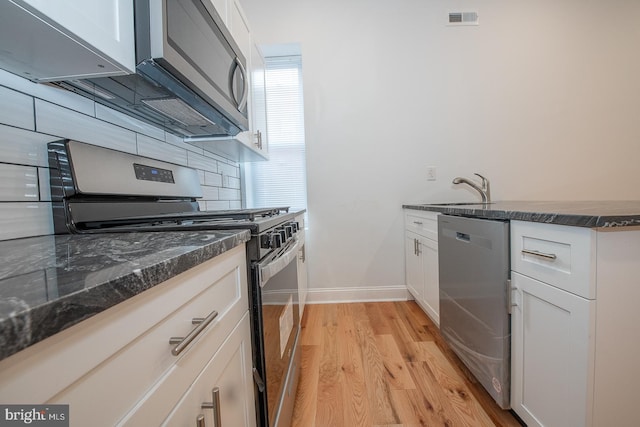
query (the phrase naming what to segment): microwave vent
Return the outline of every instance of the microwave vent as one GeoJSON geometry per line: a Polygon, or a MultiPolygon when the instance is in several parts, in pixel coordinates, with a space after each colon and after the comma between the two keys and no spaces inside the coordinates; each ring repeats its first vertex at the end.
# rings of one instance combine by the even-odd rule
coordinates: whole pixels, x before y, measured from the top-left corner
{"type": "Polygon", "coordinates": [[[479,25],[479,20],[478,13],[474,11],[469,11],[465,12],[450,12],[448,15],[448,25],[453,26],[475,26],[479,25]]]}
{"type": "Polygon", "coordinates": [[[152,109],[162,114],[170,119],[178,122],[186,126],[207,126],[215,123],[205,117],[179,98],[157,98],[155,99],[146,99],[141,101],[143,103],[152,109]]]}

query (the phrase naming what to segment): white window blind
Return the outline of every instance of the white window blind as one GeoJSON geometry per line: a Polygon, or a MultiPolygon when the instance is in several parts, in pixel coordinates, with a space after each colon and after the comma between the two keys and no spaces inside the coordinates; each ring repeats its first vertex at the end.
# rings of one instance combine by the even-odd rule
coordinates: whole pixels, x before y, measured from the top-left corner
{"type": "Polygon", "coordinates": [[[248,208],[263,207],[290,206],[293,210],[306,209],[306,177],[302,78],[300,56],[288,56],[284,57],[267,57],[265,77],[266,83],[267,121],[269,161],[245,164],[245,203],[248,208]]]}

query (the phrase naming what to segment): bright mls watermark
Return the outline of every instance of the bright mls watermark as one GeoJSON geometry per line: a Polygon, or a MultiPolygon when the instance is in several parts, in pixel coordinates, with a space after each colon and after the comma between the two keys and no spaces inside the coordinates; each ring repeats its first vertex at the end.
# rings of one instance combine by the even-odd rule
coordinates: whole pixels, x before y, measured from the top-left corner
{"type": "Polygon", "coordinates": [[[30,425],[40,427],[69,427],[69,405],[0,405],[0,427],[9,426],[19,426],[30,425]]]}

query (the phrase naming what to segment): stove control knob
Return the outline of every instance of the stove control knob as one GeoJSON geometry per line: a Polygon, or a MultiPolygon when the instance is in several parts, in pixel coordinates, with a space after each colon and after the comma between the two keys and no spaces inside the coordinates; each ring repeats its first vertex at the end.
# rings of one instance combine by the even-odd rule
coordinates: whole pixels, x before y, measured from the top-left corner
{"type": "Polygon", "coordinates": [[[279,232],[274,232],[270,234],[271,238],[271,248],[279,248],[281,247],[283,243],[282,236],[279,232]]]}
{"type": "Polygon", "coordinates": [[[273,238],[272,233],[267,233],[269,234],[264,234],[260,236],[260,247],[264,249],[270,249],[272,246],[272,242],[273,238]]]}
{"type": "Polygon", "coordinates": [[[298,222],[291,222],[290,225],[292,226],[294,234],[295,232],[296,234],[299,230],[299,226],[298,222]]]}
{"type": "Polygon", "coordinates": [[[284,229],[286,233],[287,238],[291,238],[293,236],[294,230],[293,232],[293,228],[290,224],[285,226],[284,225],[284,229]]]}
{"type": "Polygon", "coordinates": [[[279,234],[280,232],[280,237],[282,240],[283,245],[285,243],[289,240],[289,234],[287,234],[287,230],[284,228],[279,228],[278,231],[279,234]]]}

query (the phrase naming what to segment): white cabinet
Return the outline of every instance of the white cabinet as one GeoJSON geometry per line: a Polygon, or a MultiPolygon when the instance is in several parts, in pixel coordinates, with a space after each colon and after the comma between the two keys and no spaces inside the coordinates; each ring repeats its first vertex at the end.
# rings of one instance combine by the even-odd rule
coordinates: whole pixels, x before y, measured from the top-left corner
{"type": "Polygon", "coordinates": [[[640,357],[640,342],[635,325],[640,321],[636,305],[640,295],[638,280],[640,272],[640,230],[636,228],[593,229],[516,221],[511,221],[512,307],[512,366],[511,403],[513,410],[530,426],[595,426],[610,425],[613,419],[616,426],[637,426],[634,389],[640,378],[640,369],[636,366],[640,357]]]}
{"type": "Polygon", "coordinates": [[[250,129],[253,140],[253,144],[268,153],[267,111],[266,92],[266,69],[265,60],[263,55],[256,43],[252,43],[251,48],[250,61],[250,95],[249,99],[250,107],[249,111],[250,129]]]}
{"type": "Polygon", "coordinates": [[[199,416],[204,417],[205,426],[218,426],[214,417],[219,413],[222,426],[252,427],[256,425],[254,404],[251,348],[251,335],[248,311],[219,349],[202,342],[198,346],[204,346],[215,353],[192,384],[173,408],[165,420],[161,420],[165,412],[158,413],[157,408],[161,405],[168,405],[172,401],[165,397],[162,389],[174,387],[172,383],[164,383],[140,404],[140,408],[120,425],[141,426],[145,425],[178,426],[196,425],[196,421],[199,416]]]}
{"type": "Polygon", "coordinates": [[[405,275],[407,288],[414,297],[416,301],[435,323],[439,326],[439,287],[438,264],[437,221],[437,213],[413,210],[405,210],[405,275]]]}
{"type": "Polygon", "coordinates": [[[512,273],[512,285],[516,290],[512,312],[512,408],[530,426],[586,426],[590,399],[588,382],[593,368],[593,354],[591,350],[593,343],[593,320],[595,301],[586,299],[517,273],[512,273]]]}
{"type": "Polygon", "coordinates": [[[133,10],[133,0],[106,0],[89,2],[82,0],[9,0],[0,3],[0,66],[20,76],[36,81],[49,81],[91,77],[119,75],[135,72],[135,52],[133,10]]]}
{"type": "Polygon", "coordinates": [[[295,220],[298,223],[299,227],[298,237],[302,243],[301,248],[298,253],[297,264],[297,272],[299,300],[299,315],[302,320],[308,291],[308,278],[306,254],[305,231],[305,227],[304,214],[296,217],[295,220]]]}
{"type": "Polygon", "coordinates": [[[173,414],[182,411],[182,403],[191,412],[192,425],[200,411],[193,409],[193,397],[205,398],[194,391],[194,387],[232,389],[235,397],[225,416],[248,421],[242,425],[255,426],[255,415],[251,367],[251,349],[247,331],[248,305],[245,248],[241,245],[38,343],[0,362],[0,400],[4,403],[58,403],[71,405],[71,426],[102,425],[159,425],[173,414]],[[175,344],[170,344],[170,338],[187,336],[195,327],[193,319],[206,317],[212,319],[179,354],[172,354],[175,344]],[[240,365],[229,365],[229,356],[240,365]],[[229,368],[234,374],[225,374],[229,368]]]}

